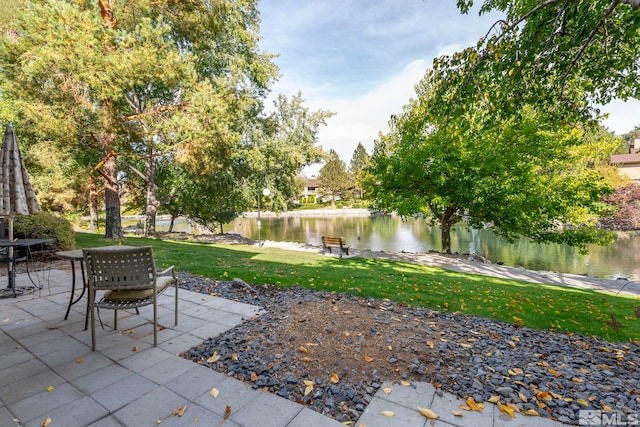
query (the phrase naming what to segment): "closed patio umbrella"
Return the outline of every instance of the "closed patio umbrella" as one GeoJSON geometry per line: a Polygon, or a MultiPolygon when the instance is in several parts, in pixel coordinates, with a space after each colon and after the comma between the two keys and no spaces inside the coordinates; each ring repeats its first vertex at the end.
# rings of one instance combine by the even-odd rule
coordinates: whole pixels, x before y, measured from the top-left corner
{"type": "MultiPolygon", "coordinates": [[[[25,215],[40,212],[41,208],[29,179],[20,151],[15,131],[10,122],[6,127],[0,151],[0,168],[2,172],[0,191],[0,216],[8,219],[8,236],[9,240],[13,240],[13,218],[18,215],[25,215]]],[[[13,248],[9,247],[9,253],[10,259],[13,255],[13,248]]],[[[11,262],[8,267],[11,268],[11,262]]]]}

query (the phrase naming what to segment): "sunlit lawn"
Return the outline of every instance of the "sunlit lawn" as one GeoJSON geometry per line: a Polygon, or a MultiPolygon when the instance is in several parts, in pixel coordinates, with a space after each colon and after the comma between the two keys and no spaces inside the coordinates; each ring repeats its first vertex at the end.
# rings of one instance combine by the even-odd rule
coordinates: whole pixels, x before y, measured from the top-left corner
{"type": "MultiPolygon", "coordinates": [[[[219,279],[239,278],[253,284],[270,283],[285,287],[296,285],[311,289],[341,292],[373,298],[386,298],[406,305],[432,308],[491,318],[510,323],[521,324],[537,329],[578,333],[589,336],[597,336],[613,341],[640,340],[640,319],[636,319],[635,310],[640,304],[639,298],[587,290],[546,285],[455,272],[438,268],[393,261],[355,257],[341,259],[316,253],[243,245],[222,245],[130,237],[120,243],[135,246],[152,245],[159,268],[174,264],[177,270],[219,279]],[[611,312],[621,325],[618,333],[606,323],[611,320],[611,312]]],[[[76,248],[111,245],[115,241],[103,239],[101,235],[76,233],[76,248]]]]}

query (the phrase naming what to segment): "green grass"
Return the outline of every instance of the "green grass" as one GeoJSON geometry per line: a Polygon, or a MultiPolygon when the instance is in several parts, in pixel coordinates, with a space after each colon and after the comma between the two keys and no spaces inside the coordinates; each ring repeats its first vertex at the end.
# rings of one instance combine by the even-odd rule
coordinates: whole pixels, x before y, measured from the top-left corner
{"type": "MultiPolygon", "coordinates": [[[[121,243],[134,246],[151,245],[159,268],[174,264],[177,270],[219,279],[240,278],[252,284],[269,283],[285,287],[297,285],[309,289],[332,291],[382,299],[386,298],[408,306],[423,307],[495,319],[505,322],[524,325],[537,329],[597,336],[612,341],[640,341],[640,321],[634,313],[640,302],[640,298],[588,290],[539,284],[450,271],[438,268],[393,261],[355,257],[341,259],[308,252],[242,245],[221,245],[182,241],[173,241],[135,237],[128,237],[121,243]],[[621,325],[618,333],[608,325],[612,313],[621,325]]],[[[103,239],[99,234],[76,233],[76,248],[112,245],[115,241],[103,239]]]]}

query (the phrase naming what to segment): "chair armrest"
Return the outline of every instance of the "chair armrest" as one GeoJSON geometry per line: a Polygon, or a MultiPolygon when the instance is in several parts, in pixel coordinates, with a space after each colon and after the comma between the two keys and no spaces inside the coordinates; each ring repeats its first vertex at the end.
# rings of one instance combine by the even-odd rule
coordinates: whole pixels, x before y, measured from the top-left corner
{"type": "Polygon", "coordinates": [[[173,265],[161,271],[157,271],[156,274],[159,276],[164,276],[170,273],[173,278],[176,279],[175,270],[175,265],[174,267],[173,265]]]}

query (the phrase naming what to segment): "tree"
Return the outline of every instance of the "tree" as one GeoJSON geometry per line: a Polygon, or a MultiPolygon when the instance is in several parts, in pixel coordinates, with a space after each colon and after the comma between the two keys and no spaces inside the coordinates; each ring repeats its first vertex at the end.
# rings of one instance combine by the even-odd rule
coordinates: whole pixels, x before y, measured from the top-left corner
{"type": "Polygon", "coordinates": [[[322,194],[330,195],[331,199],[331,206],[335,208],[335,201],[336,197],[343,197],[345,193],[352,185],[344,163],[339,157],[336,151],[331,149],[326,157],[326,163],[319,171],[318,185],[322,194]]]}
{"type": "MultiPolygon", "coordinates": [[[[433,65],[438,69],[457,69],[458,80],[461,84],[456,88],[459,97],[465,92],[479,92],[492,101],[499,99],[519,100],[519,104],[540,105],[554,99],[564,100],[569,108],[560,108],[564,103],[551,103],[559,114],[580,113],[583,119],[592,117],[592,103],[607,104],[612,98],[640,98],[640,69],[637,64],[640,38],[639,2],[635,0],[580,0],[576,1],[554,0],[529,0],[514,2],[495,0],[482,0],[480,14],[496,10],[505,14],[475,46],[450,57],[444,57],[433,65]],[[477,75],[489,68],[493,71],[484,75],[498,80],[487,86],[477,75]],[[578,102],[574,87],[586,88],[587,102],[578,102]]],[[[458,0],[457,5],[464,14],[473,6],[474,0],[458,0]]]]}
{"type": "Polygon", "coordinates": [[[333,112],[323,110],[311,111],[306,107],[301,92],[289,99],[281,93],[274,102],[274,110],[267,116],[258,121],[248,135],[248,140],[245,149],[250,182],[249,189],[251,198],[257,201],[257,194],[265,187],[269,187],[272,193],[271,198],[273,206],[278,210],[286,208],[287,202],[298,197],[300,193],[300,186],[298,180],[304,166],[319,162],[322,155],[322,149],[317,144],[317,137],[321,126],[325,125],[327,119],[333,116],[333,112]]]}
{"type": "Polygon", "coordinates": [[[364,172],[370,158],[363,145],[359,141],[358,145],[354,151],[350,164],[349,172],[351,173],[355,180],[355,185],[356,189],[360,192],[360,197],[362,197],[362,190],[364,178],[364,172]]]}
{"type": "Polygon", "coordinates": [[[93,169],[104,179],[107,220],[105,237],[121,238],[118,159],[135,158],[145,159],[144,175],[147,186],[147,232],[152,234],[155,214],[159,206],[156,196],[155,168],[158,157],[172,155],[174,160],[197,170],[214,171],[218,168],[224,169],[230,153],[238,148],[246,128],[259,114],[267,88],[277,74],[277,68],[271,61],[271,56],[258,51],[258,12],[254,1],[227,0],[215,2],[153,2],[146,0],[131,0],[122,4],[104,0],[95,2],[68,1],[26,1],[11,24],[15,31],[8,31],[2,39],[0,49],[4,87],[15,99],[24,123],[36,127],[40,138],[54,141],[61,147],[71,147],[76,156],[82,157],[87,150],[98,156],[93,169]]]}
{"type": "Polygon", "coordinates": [[[551,111],[531,106],[503,113],[500,121],[481,103],[468,105],[463,114],[452,117],[438,109],[443,86],[447,85],[449,74],[430,71],[417,87],[417,98],[405,107],[402,114],[392,119],[390,133],[376,142],[368,185],[373,195],[373,206],[385,210],[395,210],[402,216],[424,214],[441,225],[443,252],[451,252],[450,228],[465,218],[472,227],[490,226],[509,241],[524,235],[538,242],[565,242],[584,249],[588,243],[610,241],[609,235],[595,228],[598,199],[610,190],[607,180],[594,169],[589,168],[578,148],[583,142],[585,131],[578,125],[558,126],[551,111]]]}

